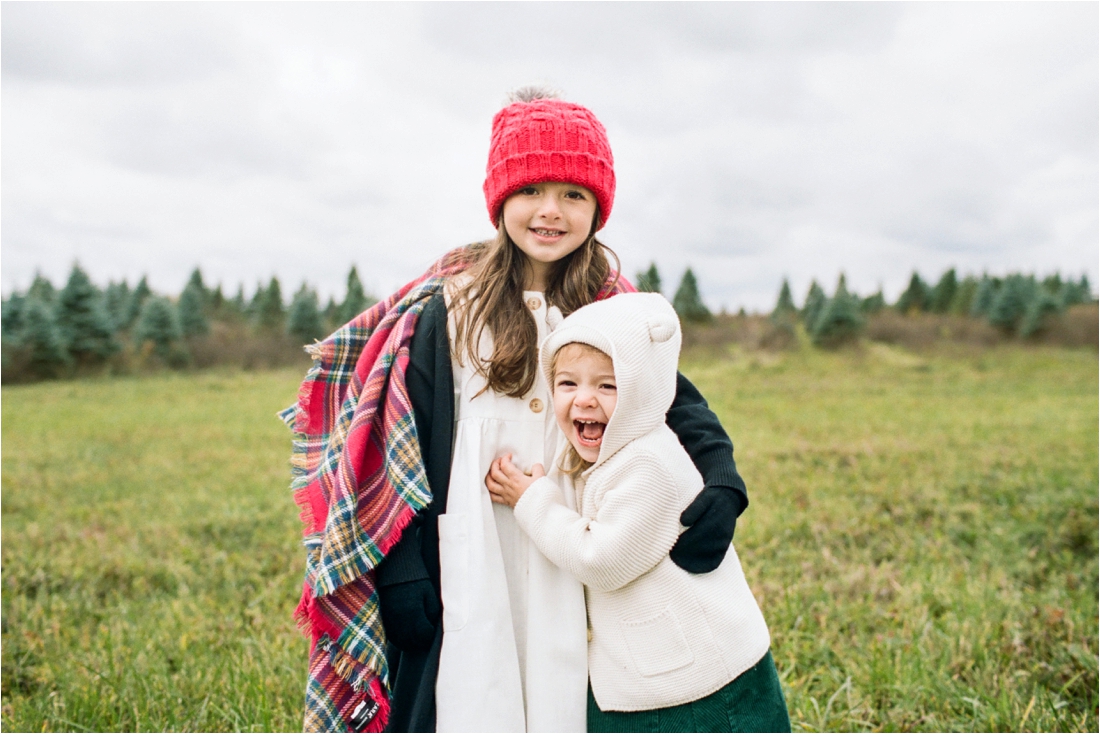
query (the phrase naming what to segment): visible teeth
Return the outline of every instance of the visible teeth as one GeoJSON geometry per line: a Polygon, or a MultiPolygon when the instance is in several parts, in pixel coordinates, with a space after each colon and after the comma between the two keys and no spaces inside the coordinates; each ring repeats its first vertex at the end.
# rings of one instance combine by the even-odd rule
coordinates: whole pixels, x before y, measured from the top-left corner
{"type": "Polygon", "coordinates": [[[563,233],[557,230],[537,229],[533,230],[538,234],[546,236],[553,236],[563,233]]]}

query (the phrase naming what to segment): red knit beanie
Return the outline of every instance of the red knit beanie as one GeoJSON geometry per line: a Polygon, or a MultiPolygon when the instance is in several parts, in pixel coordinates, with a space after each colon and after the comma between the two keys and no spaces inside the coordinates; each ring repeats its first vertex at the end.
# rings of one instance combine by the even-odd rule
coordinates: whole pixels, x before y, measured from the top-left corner
{"type": "Polygon", "coordinates": [[[502,109],[494,116],[484,191],[491,222],[496,227],[503,203],[508,196],[524,186],[546,181],[573,183],[587,188],[595,194],[599,208],[598,230],[606,223],[612,208],[615,186],[612,154],[604,128],[591,111],[580,105],[556,99],[538,99],[528,102],[516,102],[502,109]]]}

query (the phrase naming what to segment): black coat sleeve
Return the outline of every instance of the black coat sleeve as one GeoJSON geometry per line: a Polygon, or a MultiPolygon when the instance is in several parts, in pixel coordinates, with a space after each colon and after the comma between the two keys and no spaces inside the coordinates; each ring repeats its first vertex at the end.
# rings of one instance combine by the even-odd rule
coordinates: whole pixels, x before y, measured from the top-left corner
{"type": "Polygon", "coordinates": [[[391,677],[391,712],[387,731],[410,732],[435,732],[435,686],[443,635],[437,516],[446,509],[454,428],[454,393],[445,302],[441,294],[432,297],[421,316],[412,339],[406,381],[432,499],[428,507],[421,510],[378,569],[377,578],[382,620],[388,636],[387,656],[391,677]]]}
{"type": "Polygon", "coordinates": [[[733,454],[733,444],[718,418],[696,387],[684,376],[678,372],[676,396],[666,416],[666,423],[676,434],[702,476],[707,487],[725,487],[739,494],[741,504],[740,512],[748,506],[747,490],[744,482],[737,470],[733,454]]]}
{"type": "Polygon", "coordinates": [[[450,437],[453,432],[453,396],[449,387],[451,380],[449,344],[446,329],[447,320],[445,303],[441,294],[432,297],[421,316],[410,344],[410,358],[406,374],[406,381],[421,451],[433,497],[431,504],[416,516],[379,567],[376,577],[379,588],[422,579],[430,580],[438,591],[439,577],[436,517],[445,509],[450,460],[450,437]]]}
{"type": "Polygon", "coordinates": [[[666,417],[667,423],[676,434],[704,479],[704,488],[680,515],[680,522],[687,527],[669,553],[671,560],[679,567],[691,573],[708,573],[720,565],[730,547],[735,532],[737,519],[748,505],[747,492],[734,462],[732,442],[698,390],[683,375],[677,374],[677,393],[666,417]]]}

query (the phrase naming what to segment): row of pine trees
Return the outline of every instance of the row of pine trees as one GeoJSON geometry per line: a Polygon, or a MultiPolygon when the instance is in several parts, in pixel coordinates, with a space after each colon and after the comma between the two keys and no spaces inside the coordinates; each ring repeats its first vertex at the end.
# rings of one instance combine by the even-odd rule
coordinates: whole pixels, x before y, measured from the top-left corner
{"type": "Polygon", "coordinates": [[[273,277],[267,284],[258,284],[251,298],[246,298],[243,284],[232,297],[227,297],[220,284],[212,288],[205,283],[200,270],[196,267],[177,299],[153,292],[144,276],[133,288],[124,279],[99,290],[79,264],[74,265],[64,286],[59,289],[39,273],[26,292],[16,292],[3,300],[0,318],[4,373],[19,372],[21,378],[50,378],[98,368],[126,352],[142,363],[154,362],[177,368],[190,364],[192,347],[210,333],[212,323],[221,322],[261,338],[284,334],[302,344],[318,340],[368,307],[376,300],[365,292],[354,265],[348,274],[346,295],[340,303],[331,298],[323,308],[316,291],[304,283],[287,303],[279,280],[273,277]]]}
{"type": "MultiPolygon", "coordinates": [[[[817,346],[834,346],[858,339],[866,326],[866,317],[890,307],[903,314],[926,313],[959,315],[984,319],[1005,333],[1027,338],[1043,330],[1055,316],[1071,306],[1092,301],[1093,295],[1086,274],[1077,280],[1065,279],[1057,273],[1040,280],[1033,275],[1014,273],[1004,277],[968,276],[960,280],[955,269],[951,267],[933,285],[924,281],[918,272],[914,271],[907,287],[894,304],[888,304],[881,290],[863,298],[848,289],[845,276],[841,274],[831,298],[814,279],[800,309],[795,304],[788,281],[784,278],[777,304],[771,315],[773,326],[793,337],[795,324],[800,321],[817,346]]],[[[673,306],[683,320],[696,323],[707,323],[714,318],[702,300],[696,277],[689,267],[684,274],[672,300],[673,306]]],[[[656,264],[652,263],[648,269],[636,275],[637,288],[642,291],[662,293],[662,281],[656,264]]]]}
{"type": "Polygon", "coordinates": [[[1040,280],[1033,275],[1014,273],[1004,277],[968,276],[960,280],[952,267],[934,285],[925,282],[917,271],[912,274],[907,288],[893,305],[887,303],[881,291],[862,298],[847,288],[845,276],[841,274],[833,295],[829,298],[815,279],[811,284],[801,309],[794,304],[788,281],[784,279],[771,320],[776,328],[793,332],[795,323],[800,321],[816,346],[834,346],[858,339],[864,328],[867,316],[891,307],[904,315],[920,313],[947,314],[984,319],[1005,334],[1028,338],[1041,332],[1051,324],[1052,319],[1073,305],[1092,302],[1094,298],[1086,274],[1076,280],[1064,279],[1057,273],[1040,280]]]}
{"type": "MultiPolygon", "coordinates": [[[[304,283],[287,302],[277,277],[257,286],[251,298],[247,298],[242,285],[230,298],[219,285],[209,288],[196,267],[177,299],[153,292],[144,276],[133,288],[124,280],[99,289],[80,266],[75,264],[65,285],[60,290],[39,274],[26,292],[15,292],[2,302],[3,370],[6,378],[37,379],[80,373],[125,356],[138,362],[184,367],[191,363],[191,351],[210,333],[212,324],[220,323],[264,340],[277,335],[300,345],[323,337],[375,302],[365,291],[354,266],[348,274],[345,298],[338,302],[331,297],[323,308],[316,291],[304,283]]],[[[1042,331],[1057,314],[1074,305],[1094,301],[1087,276],[1064,280],[1058,273],[1042,279],[1014,272],[1004,277],[970,276],[960,279],[952,267],[931,285],[914,272],[906,289],[894,304],[887,304],[881,290],[863,298],[849,290],[842,274],[831,297],[813,280],[801,307],[795,304],[788,281],[784,279],[771,320],[774,329],[792,337],[799,322],[817,346],[835,346],[860,338],[868,316],[890,307],[906,315],[917,313],[950,314],[984,319],[1004,333],[1028,337],[1042,331]]],[[[686,322],[707,323],[714,317],[703,302],[695,274],[688,268],[671,300],[676,311],[686,322]]],[[[663,284],[655,262],[635,279],[639,290],[661,293],[663,284]]]]}

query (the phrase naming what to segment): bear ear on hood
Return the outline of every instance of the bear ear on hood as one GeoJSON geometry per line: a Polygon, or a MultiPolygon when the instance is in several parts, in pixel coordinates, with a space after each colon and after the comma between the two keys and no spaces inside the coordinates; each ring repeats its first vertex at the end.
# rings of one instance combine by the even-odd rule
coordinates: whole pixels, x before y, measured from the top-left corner
{"type": "Polygon", "coordinates": [[[676,325],[671,318],[659,316],[651,316],[648,321],[648,328],[651,341],[658,343],[662,343],[667,341],[672,338],[676,330],[676,325]]]}

